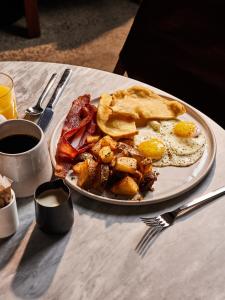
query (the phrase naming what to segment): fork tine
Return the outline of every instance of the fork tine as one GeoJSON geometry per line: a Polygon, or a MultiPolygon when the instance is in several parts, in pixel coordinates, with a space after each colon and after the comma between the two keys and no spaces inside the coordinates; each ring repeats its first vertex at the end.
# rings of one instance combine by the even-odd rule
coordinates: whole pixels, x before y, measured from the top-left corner
{"type": "Polygon", "coordinates": [[[144,250],[146,247],[147,244],[148,246],[149,241],[153,238],[158,231],[158,228],[154,227],[153,228],[149,228],[152,230],[148,230],[148,233],[145,238],[142,242],[137,249],[136,249],[139,254],[142,255],[144,250]]]}
{"type": "Polygon", "coordinates": [[[155,239],[156,239],[158,235],[162,232],[163,228],[161,227],[162,228],[158,228],[158,230],[156,230],[154,234],[150,237],[149,238],[146,242],[144,246],[145,247],[142,247],[140,254],[143,258],[144,257],[150,247],[155,239]]]}
{"type": "Polygon", "coordinates": [[[161,226],[161,225],[160,221],[155,218],[153,221],[153,219],[151,220],[144,219],[144,221],[142,218],[142,222],[143,222],[148,226],[161,226]]]}
{"type": "Polygon", "coordinates": [[[154,219],[149,220],[147,219],[142,220],[144,219],[140,220],[145,223],[158,223],[158,221],[156,218],[154,219]]]}
{"type": "Polygon", "coordinates": [[[149,227],[159,228],[163,228],[163,226],[159,224],[144,224],[149,227]]]}
{"type": "Polygon", "coordinates": [[[149,221],[152,222],[150,221],[158,222],[162,219],[159,218],[159,216],[155,217],[140,217],[140,218],[143,222],[148,221],[149,221]]]}
{"type": "Polygon", "coordinates": [[[135,249],[138,253],[139,249],[141,249],[143,243],[144,244],[146,240],[147,238],[148,240],[148,237],[154,229],[155,228],[148,228],[145,233],[142,237],[135,249]]]}
{"type": "Polygon", "coordinates": [[[145,223],[146,226],[151,227],[161,227],[161,225],[157,223],[145,223]]]}
{"type": "Polygon", "coordinates": [[[140,218],[142,221],[147,220],[155,220],[157,218],[155,217],[140,217],[140,218]]]}
{"type": "Polygon", "coordinates": [[[153,221],[142,221],[146,224],[148,224],[151,225],[149,224],[156,225],[162,225],[163,223],[157,220],[153,221]]]}
{"type": "Polygon", "coordinates": [[[156,217],[152,218],[146,218],[140,217],[141,221],[145,223],[148,222],[155,222],[153,223],[157,222],[157,221],[156,217]]]}

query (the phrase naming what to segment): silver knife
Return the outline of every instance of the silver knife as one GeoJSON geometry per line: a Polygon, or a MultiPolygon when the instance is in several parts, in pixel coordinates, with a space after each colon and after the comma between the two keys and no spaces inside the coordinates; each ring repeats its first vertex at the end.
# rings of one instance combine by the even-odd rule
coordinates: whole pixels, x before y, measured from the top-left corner
{"type": "Polygon", "coordinates": [[[54,108],[67,83],[71,75],[72,71],[71,69],[65,69],[65,70],[52,96],[40,118],[37,123],[42,129],[44,131],[45,131],[49,124],[53,116],[54,112],[54,108]]]}

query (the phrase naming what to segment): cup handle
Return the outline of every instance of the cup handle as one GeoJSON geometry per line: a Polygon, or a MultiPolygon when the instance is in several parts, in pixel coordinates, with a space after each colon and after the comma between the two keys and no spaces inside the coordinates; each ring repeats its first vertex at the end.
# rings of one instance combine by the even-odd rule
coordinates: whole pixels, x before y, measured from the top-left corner
{"type": "Polygon", "coordinates": [[[5,122],[7,120],[4,116],[0,114],[0,123],[5,122]]]}

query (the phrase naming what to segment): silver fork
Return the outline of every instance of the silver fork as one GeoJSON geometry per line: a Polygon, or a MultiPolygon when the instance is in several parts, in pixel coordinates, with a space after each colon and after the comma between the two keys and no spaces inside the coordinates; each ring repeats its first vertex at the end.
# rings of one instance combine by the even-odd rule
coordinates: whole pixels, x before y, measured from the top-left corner
{"type": "Polygon", "coordinates": [[[135,251],[141,255],[142,256],[144,256],[151,244],[151,242],[153,242],[156,237],[160,234],[163,229],[162,227],[156,226],[154,227],[149,227],[148,229],[143,236],[137,245],[135,249],[135,251]]]}
{"type": "Polygon", "coordinates": [[[143,253],[146,249],[151,240],[162,231],[173,224],[177,218],[183,215],[184,215],[193,209],[201,206],[215,199],[224,194],[225,194],[225,186],[222,187],[197,198],[188,203],[183,205],[176,209],[172,211],[167,212],[156,217],[141,217],[141,219],[146,225],[150,227],[137,246],[136,249],[139,253],[143,253]]]}

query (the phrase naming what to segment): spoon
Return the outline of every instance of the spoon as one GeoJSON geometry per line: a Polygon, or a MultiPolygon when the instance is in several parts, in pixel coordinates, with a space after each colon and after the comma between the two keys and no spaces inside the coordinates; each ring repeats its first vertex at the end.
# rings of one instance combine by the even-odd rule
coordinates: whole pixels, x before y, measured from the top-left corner
{"type": "Polygon", "coordinates": [[[47,94],[51,88],[56,78],[57,73],[54,73],[51,77],[42,93],[39,98],[38,101],[35,106],[27,108],[26,110],[26,114],[31,116],[35,116],[40,115],[43,111],[43,107],[42,109],[41,105],[47,94]]]}

